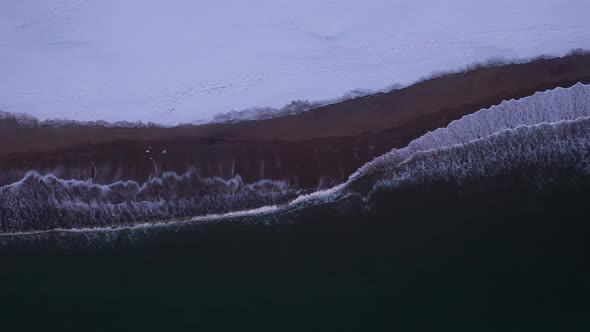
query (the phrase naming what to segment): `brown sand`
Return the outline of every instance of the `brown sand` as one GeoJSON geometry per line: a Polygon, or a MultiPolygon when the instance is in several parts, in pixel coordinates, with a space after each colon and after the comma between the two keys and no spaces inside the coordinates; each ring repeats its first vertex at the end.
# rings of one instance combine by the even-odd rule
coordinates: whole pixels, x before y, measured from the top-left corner
{"type": "Polygon", "coordinates": [[[90,176],[92,162],[96,163],[98,170],[97,182],[105,183],[122,179],[145,180],[155,172],[150,157],[155,159],[159,171],[184,171],[189,167],[196,167],[203,176],[217,176],[228,177],[239,174],[248,182],[266,178],[287,180],[293,185],[315,187],[323,181],[326,186],[343,180],[361,165],[394,147],[400,147],[428,131],[445,126],[451,121],[465,115],[510,99],[528,96],[537,91],[570,86],[578,82],[590,83],[590,55],[573,55],[565,58],[538,60],[530,63],[484,68],[427,80],[400,90],[355,99],[319,108],[297,115],[254,122],[215,124],[190,127],[162,128],[114,128],[92,127],[42,128],[19,128],[5,123],[0,130],[0,185],[15,181],[28,170],[35,169],[44,172],[56,172],[65,177],[82,178],[90,176]],[[152,145],[150,153],[145,152],[152,145]]]}

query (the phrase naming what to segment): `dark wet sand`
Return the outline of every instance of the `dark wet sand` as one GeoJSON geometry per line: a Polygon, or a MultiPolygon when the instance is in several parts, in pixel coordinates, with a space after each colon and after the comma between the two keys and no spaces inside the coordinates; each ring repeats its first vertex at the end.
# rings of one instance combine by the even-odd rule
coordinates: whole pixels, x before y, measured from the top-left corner
{"type": "Polygon", "coordinates": [[[355,99],[319,108],[297,115],[254,122],[215,124],[190,127],[160,128],[107,128],[103,127],[21,128],[6,120],[0,127],[0,185],[16,181],[27,171],[33,169],[67,178],[90,178],[92,170],[91,163],[96,163],[98,171],[96,181],[103,184],[125,179],[144,181],[157,172],[168,171],[183,172],[194,166],[203,177],[218,176],[226,178],[239,174],[247,183],[266,178],[284,180],[295,186],[313,188],[332,185],[342,181],[363,164],[395,147],[400,147],[428,131],[441,127],[462,116],[510,99],[528,96],[536,92],[559,87],[568,87],[578,82],[590,83],[590,55],[573,55],[564,58],[539,60],[528,63],[476,69],[468,72],[449,75],[424,81],[400,90],[355,99]],[[150,158],[156,160],[156,172],[150,158]],[[151,146],[150,153],[145,152],[151,146]]]}

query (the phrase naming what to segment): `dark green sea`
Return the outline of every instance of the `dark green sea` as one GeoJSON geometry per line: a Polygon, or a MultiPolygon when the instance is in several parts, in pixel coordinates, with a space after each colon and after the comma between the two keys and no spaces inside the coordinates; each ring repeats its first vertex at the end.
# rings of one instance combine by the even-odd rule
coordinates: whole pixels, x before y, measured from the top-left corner
{"type": "Polygon", "coordinates": [[[451,185],[433,184],[374,194],[368,208],[362,208],[354,196],[333,204],[308,207],[294,212],[281,223],[270,225],[255,221],[231,220],[207,224],[180,232],[173,229],[136,241],[119,240],[101,247],[88,248],[81,243],[61,239],[22,241],[2,248],[0,279],[2,287],[0,315],[4,331],[46,330],[107,331],[119,330],[210,331],[588,331],[590,327],[590,286],[588,202],[590,187],[587,183],[557,184],[541,188],[504,180],[497,184],[461,189],[451,185]]]}

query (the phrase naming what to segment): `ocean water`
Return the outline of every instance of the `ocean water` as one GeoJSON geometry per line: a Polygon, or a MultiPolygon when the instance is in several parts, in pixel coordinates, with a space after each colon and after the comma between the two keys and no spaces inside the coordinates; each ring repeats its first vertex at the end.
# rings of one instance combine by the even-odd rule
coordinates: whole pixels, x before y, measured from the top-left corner
{"type": "Polygon", "coordinates": [[[361,197],[351,196],[339,201],[300,209],[274,217],[290,222],[267,225],[259,218],[228,220],[181,229],[167,228],[142,241],[130,242],[128,237],[121,237],[105,246],[91,247],[77,239],[57,236],[3,248],[0,278],[3,288],[1,310],[4,324],[24,329],[41,328],[100,330],[124,329],[287,330],[435,330],[582,331],[588,328],[587,314],[589,289],[587,201],[590,179],[584,177],[572,182],[570,170],[563,169],[563,181],[539,189],[520,169],[514,173],[461,185],[454,183],[431,183],[374,193],[367,210],[361,197]]]}
{"type": "MultiPolygon", "coordinates": [[[[28,209],[24,215],[45,215],[43,208],[69,212],[77,195],[111,196],[92,191],[101,186],[86,182],[72,182],[34,173],[17,185],[3,187],[2,223],[5,231],[0,236],[2,298],[0,312],[4,325],[13,329],[164,330],[329,331],[333,330],[472,331],[586,331],[590,326],[588,319],[590,288],[588,201],[590,190],[590,118],[588,112],[588,86],[578,85],[568,89],[557,89],[474,113],[412,142],[406,149],[394,150],[362,168],[346,182],[331,189],[269,205],[256,204],[256,209],[211,215],[98,225],[88,212],[76,227],[53,226],[45,220],[22,218],[23,223],[6,211],[23,212],[18,207],[42,196],[45,205],[28,209]],[[24,187],[28,196],[18,194],[24,187]],[[11,193],[16,198],[6,204],[11,193]]],[[[77,207],[100,210],[104,201],[77,207]]],[[[131,192],[126,200],[142,200],[141,192],[131,192]]],[[[174,204],[174,189],[162,193],[169,201],[174,204]]],[[[197,180],[184,192],[189,197],[197,180]]],[[[231,182],[223,182],[223,195],[231,182]]]]}

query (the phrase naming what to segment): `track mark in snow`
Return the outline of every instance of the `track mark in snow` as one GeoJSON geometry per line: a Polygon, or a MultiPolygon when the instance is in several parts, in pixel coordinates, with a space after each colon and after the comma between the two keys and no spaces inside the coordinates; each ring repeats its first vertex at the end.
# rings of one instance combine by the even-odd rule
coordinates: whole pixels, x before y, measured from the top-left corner
{"type": "Polygon", "coordinates": [[[37,16],[28,20],[21,24],[16,26],[15,30],[19,31],[24,30],[33,26],[38,25],[44,22],[55,18],[61,15],[80,7],[81,6],[86,4],[90,4],[98,2],[103,0],[79,0],[75,1],[72,1],[62,6],[56,7],[49,11],[43,14],[37,16]]]}

